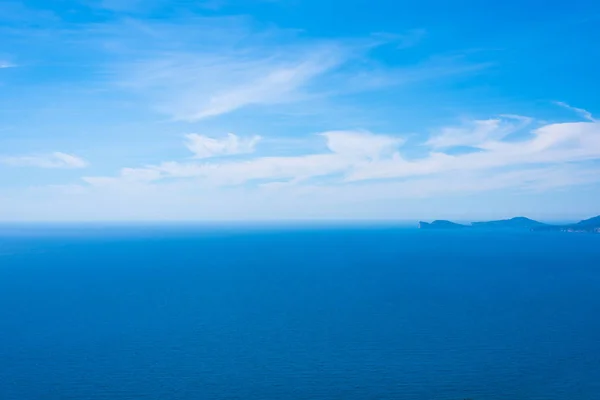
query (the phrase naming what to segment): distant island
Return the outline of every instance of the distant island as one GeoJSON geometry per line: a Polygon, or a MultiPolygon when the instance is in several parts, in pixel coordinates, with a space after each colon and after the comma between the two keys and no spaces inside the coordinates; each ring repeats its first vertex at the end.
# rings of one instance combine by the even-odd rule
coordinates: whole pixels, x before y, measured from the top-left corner
{"type": "Polygon", "coordinates": [[[577,223],[564,225],[553,225],[540,222],[524,217],[516,217],[511,219],[477,222],[472,222],[469,224],[461,224],[445,220],[437,220],[430,223],[421,221],[419,224],[419,229],[434,229],[445,230],[468,229],[514,229],[534,231],[582,232],[593,233],[600,233],[600,215],[592,218],[581,221],[577,223]]]}
{"type": "Polygon", "coordinates": [[[445,220],[437,220],[430,223],[425,222],[421,221],[419,223],[419,228],[422,229],[459,229],[470,228],[471,226],[460,224],[445,220]]]}

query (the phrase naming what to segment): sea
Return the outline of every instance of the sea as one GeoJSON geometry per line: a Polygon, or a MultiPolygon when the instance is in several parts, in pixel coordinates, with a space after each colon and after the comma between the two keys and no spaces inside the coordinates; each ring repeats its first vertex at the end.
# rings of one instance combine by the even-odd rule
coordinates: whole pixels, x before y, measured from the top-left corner
{"type": "Polygon", "coordinates": [[[0,400],[456,400],[600,400],[600,235],[506,231],[433,231],[393,225],[330,225],[321,226],[151,225],[8,225],[0,227],[0,400]]]}

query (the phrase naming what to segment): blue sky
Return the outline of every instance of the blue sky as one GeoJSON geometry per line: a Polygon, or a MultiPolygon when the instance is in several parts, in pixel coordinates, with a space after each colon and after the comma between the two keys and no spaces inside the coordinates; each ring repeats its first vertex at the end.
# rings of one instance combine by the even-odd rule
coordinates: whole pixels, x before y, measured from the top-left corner
{"type": "Polygon", "coordinates": [[[130,0],[50,0],[0,1],[0,221],[362,219],[483,219],[523,215],[544,219],[576,219],[600,214],[600,133],[598,92],[600,88],[600,3],[593,1],[548,2],[544,1],[426,1],[207,0],[199,1],[130,0]]]}

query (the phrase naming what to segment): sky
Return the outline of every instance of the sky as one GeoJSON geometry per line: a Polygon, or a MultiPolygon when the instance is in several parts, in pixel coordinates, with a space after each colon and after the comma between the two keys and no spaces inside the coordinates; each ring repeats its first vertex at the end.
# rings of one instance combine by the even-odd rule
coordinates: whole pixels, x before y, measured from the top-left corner
{"type": "Polygon", "coordinates": [[[279,0],[0,0],[0,221],[177,221],[346,220],[494,219],[523,215],[544,220],[576,220],[600,214],[600,3],[596,1],[488,1],[279,0]]]}

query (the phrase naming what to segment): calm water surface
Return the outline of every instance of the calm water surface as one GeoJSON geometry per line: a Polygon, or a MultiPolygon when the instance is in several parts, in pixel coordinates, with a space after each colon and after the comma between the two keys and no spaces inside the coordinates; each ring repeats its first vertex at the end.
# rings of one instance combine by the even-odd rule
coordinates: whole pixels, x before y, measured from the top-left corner
{"type": "Polygon", "coordinates": [[[508,232],[441,232],[394,228],[284,228],[94,227],[0,227],[0,400],[134,399],[353,400],[361,399],[472,400],[600,400],[600,235],[514,233],[508,232]]]}

